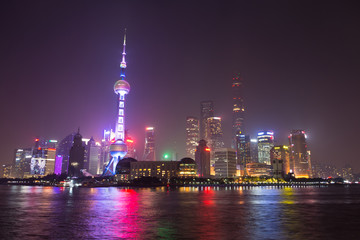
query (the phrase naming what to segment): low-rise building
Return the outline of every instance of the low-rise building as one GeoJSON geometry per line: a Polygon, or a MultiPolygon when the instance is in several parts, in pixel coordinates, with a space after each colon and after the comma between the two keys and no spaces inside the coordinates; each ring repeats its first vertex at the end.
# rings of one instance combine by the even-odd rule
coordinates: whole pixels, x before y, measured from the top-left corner
{"type": "Polygon", "coordinates": [[[267,163],[249,163],[245,165],[247,166],[246,167],[248,176],[255,177],[266,176],[270,176],[271,174],[271,166],[266,164],[267,163]]]}

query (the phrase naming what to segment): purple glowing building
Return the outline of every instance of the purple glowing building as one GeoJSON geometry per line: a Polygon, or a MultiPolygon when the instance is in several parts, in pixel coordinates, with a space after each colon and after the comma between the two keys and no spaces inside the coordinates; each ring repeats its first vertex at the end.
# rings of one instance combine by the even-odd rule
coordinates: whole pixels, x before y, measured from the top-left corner
{"type": "Polygon", "coordinates": [[[60,175],[62,170],[62,168],[63,156],[61,155],[56,155],[55,160],[55,165],[54,172],[56,175],[60,175]]]}

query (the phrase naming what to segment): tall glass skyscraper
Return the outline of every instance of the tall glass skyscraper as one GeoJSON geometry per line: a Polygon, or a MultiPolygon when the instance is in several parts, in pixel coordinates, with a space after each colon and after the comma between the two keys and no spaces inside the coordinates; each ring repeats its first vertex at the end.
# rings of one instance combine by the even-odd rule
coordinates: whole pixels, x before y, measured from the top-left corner
{"type": "Polygon", "coordinates": [[[205,140],[200,140],[198,146],[196,147],[195,158],[196,163],[197,167],[197,173],[199,177],[203,177],[205,178],[210,177],[210,148],[207,147],[207,144],[205,140]]]}
{"type": "Polygon", "coordinates": [[[234,75],[233,79],[232,88],[233,108],[233,136],[235,140],[237,134],[244,134],[244,114],[245,110],[243,94],[243,80],[239,73],[234,75]]]}
{"type": "Polygon", "coordinates": [[[246,172],[246,164],[251,162],[251,149],[250,136],[248,135],[240,134],[236,136],[236,145],[237,159],[236,164],[237,162],[237,167],[239,167],[241,173],[246,175],[245,170],[246,172]]]}
{"type": "Polygon", "coordinates": [[[289,147],[285,145],[278,145],[280,146],[275,146],[271,149],[270,153],[272,169],[273,169],[273,177],[276,178],[285,178],[285,177],[290,171],[290,162],[289,151],[289,147]]]}
{"type": "Polygon", "coordinates": [[[311,177],[311,165],[310,160],[307,149],[306,139],[307,137],[304,130],[292,130],[290,133],[289,139],[290,149],[290,168],[294,170],[295,177],[300,178],[305,177],[303,178],[307,178],[311,177]]]}
{"type": "Polygon", "coordinates": [[[195,157],[195,153],[196,147],[197,146],[200,139],[199,138],[199,122],[198,118],[192,117],[187,117],[186,122],[186,150],[187,156],[193,158],[195,157]]]}
{"type": "Polygon", "coordinates": [[[154,127],[148,127],[146,128],[145,137],[145,143],[143,159],[145,161],[155,161],[155,142],[154,131],[154,127]]]}
{"type": "Polygon", "coordinates": [[[62,158],[62,164],[61,173],[68,173],[69,157],[70,150],[72,146],[75,133],[72,133],[68,135],[63,139],[62,139],[58,145],[58,147],[56,153],[57,156],[61,156],[62,158]]]}
{"type": "Polygon", "coordinates": [[[85,148],[82,141],[82,137],[79,131],[79,129],[77,135],[76,133],[73,140],[73,144],[70,150],[69,158],[69,162],[68,175],[72,177],[80,177],[83,175],[82,174],[81,170],[84,169],[85,148]]]}
{"type": "Polygon", "coordinates": [[[205,139],[213,152],[214,148],[215,149],[224,147],[223,136],[222,126],[220,117],[209,117],[207,120],[207,124],[205,130],[205,139]]]}
{"type": "Polygon", "coordinates": [[[202,101],[200,104],[200,139],[205,139],[206,135],[206,133],[207,119],[210,117],[214,117],[214,106],[213,101],[202,101]]]}
{"type": "Polygon", "coordinates": [[[274,132],[269,130],[267,131],[262,131],[258,132],[258,137],[257,135],[258,143],[258,162],[260,163],[264,163],[268,165],[270,165],[271,164],[270,159],[270,151],[274,146],[274,132]]]}

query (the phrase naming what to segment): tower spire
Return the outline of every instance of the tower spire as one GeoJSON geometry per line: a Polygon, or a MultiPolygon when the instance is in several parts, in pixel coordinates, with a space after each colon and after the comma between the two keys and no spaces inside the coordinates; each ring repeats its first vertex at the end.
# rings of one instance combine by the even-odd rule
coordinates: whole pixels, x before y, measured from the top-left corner
{"type": "Polygon", "coordinates": [[[125,27],[124,40],[123,45],[122,60],[120,64],[121,71],[120,76],[123,81],[125,78],[125,69],[127,65],[126,64],[125,55],[126,57],[126,29],[125,27]]]}

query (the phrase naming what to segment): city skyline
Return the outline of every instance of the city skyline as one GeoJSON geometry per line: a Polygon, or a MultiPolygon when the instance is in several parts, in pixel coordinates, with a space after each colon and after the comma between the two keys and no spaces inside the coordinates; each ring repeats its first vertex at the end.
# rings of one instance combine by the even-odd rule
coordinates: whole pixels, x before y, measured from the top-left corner
{"type": "Polygon", "coordinates": [[[354,137],[359,130],[354,121],[359,113],[350,111],[347,106],[359,100],[353,91],[358,70],[354,68],[359,62],[353,55],[359,48],[349,46],[360,38],[350,27],[343,31],[342,38],[332,35],[333,31],[340,31],[335,20],[340,20],[351,25],[350,17],[346,18],[344,11],[354,11],[342,4],[344,12],[337,17],[330,14],[335,8],[334,4],[327,5],[328,12],[322,12],[325,21],[316,21],[315,14],[307,10],[311,18],[304,20],[298,14],[306,5],[288,4],[279,9],[264,2],[267,7],[275,11],[272,15],[250,3],[232,4],[244,7],[243,16],[234,16],[234,21],[224,16],[225,12],[236,12],[225,6],[218,11],[215,3],[210,3],[202,13],[208,21],[221,21],[212,30],[206,21],[197,19],[196,14],[181,4],[169,4],[167,10],[159,11],[147,4],[113,4],[128,9],[124,16],[115,16],[115,10],[105,7],[97,10],[100,16],[109,16],[98,22],[88,14],[99,6],[95,3],[87,4],[87,11],[81,13],[82,19],[76,19],[73,13],[62,5],[56,10],[44,5],[38,10],[29,5],[30,13],[25,13],[27,4],[9,6],[10,10],[17,10],[25,15],[11,22],[16,31],[9,27],[5,28],[7,38],[2,39],[4,54],[0,61],[6,68],[2,74],[2,89],[7,89],[1,95],[1,108],[5,117],[2,121],[1,132],[7,137],[1,140],[1,164],[12,162],[15,148],[31,146],[36,136],[60,140],[80,127],[83,136],[100,140],[104,129],[114,128],[113,121],[116,111],[116,99],[111,88],[119,73],[118,63],[121,58],[122,28],[127,27],[129,40],[129,56],[127,60],[132,66],[127,73],[133,83],[134,89],[127,99],[127,128],[134,139],[138,152],[142,152],[145,136],[144,129],[152,125],[156,130],[156,147],[157,159],[167,150],[178,152],[180,159],[185,156],[185,125],[187,116],[200,117],[199,106],[201,101],[210,100],[214,102],[215,116],[221,116],[226,148],[231,146],[232,112],[231,86],[233,73],[241,72],[243,78],[246,111],[245,120],[245,133],[256,139],[257,132],[263,129],[274,130],[276,145],[287,144],[290,130],[303,128],[309,136],[307,141],[312,154],[312,160],[337,165],[350,164],[359,172],[360,166],[356,161],[354,137]],[[282,33],[289,24],[276,17],[277,13],[295,23],[304,23],[304,27],[298,25],[288,34],[282,33]],[[161,25],[159,21],[146,13],[145,6],[149,7],[151,14],[155,12],[170,19],[170,23],[161,25]],[[254,19],[247,11],[252,11],[261,19],[269,18],[269,23],[249,22],[235,25],[241,21],[254,19]],[[150,22],[135,22],[136,18],[131,15],[138,7],[150,22]],[[45,13],[37,12],[46,9],[54,14],[47,24],[40,19],[45,13]],[[183,12],[190,13],[189,19],[183,20],[178,14],[168,16],[178,8],[183,12]],[[284,11],[294,6],[300,7],[294,16],[287,15],[284,11]],[[189,27],[193,21],[196,26],[190,27],[186,37],[178,31],[183,27],[189,27]],[[340,77],[345,79],[347,86],[338,83],[340,77]],[[341,41],[343,45],[334,48],[335,41],[341,41]],[[60,11],[65,11],[69,14],[66,19],[60,11]],[[267,41],[259,40],[262,35],[268,37],[267,41]],[[161,28],[152,28],[148,26],[160,24],[161,28]],[[71,20],[75,20],[75,27],[70,27],[71,20]],[[61,19],[66,20],[62,25],[56,21],[61,19]],[[262,28],[253,31],[255,27],[264,24],[262,28]],[[20,37],[20,31],[26,31],[25,36],[20,37]],[[334,108],[339,116],[334,117],[334,108]],[[213,20],[210,13],[216,13],[213,20]],[[82,25],[90,27],[80,29],[82,25]],[[319,26],[313,25],[314,20],[319,26]],[[217,71],[211,70],[216,66],[217,71]]]}

